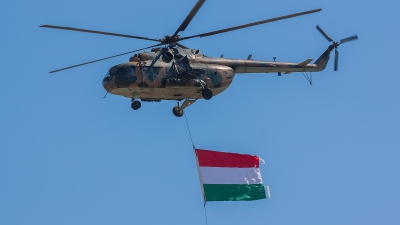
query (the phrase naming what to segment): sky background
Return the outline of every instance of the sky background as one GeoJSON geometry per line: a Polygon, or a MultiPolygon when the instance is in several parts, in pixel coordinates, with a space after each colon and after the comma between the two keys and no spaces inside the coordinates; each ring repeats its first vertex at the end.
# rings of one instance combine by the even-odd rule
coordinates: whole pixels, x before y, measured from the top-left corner
{"type": "MultiPolygon", "coordinates": [[[[339,72],[334,72],[332,60],[323,72],[313,74],[314,85],[310,86],[301,74],[292,74],[279,77],[275,74],[238,74],[230,88],[210,101],[200,100],[185,110],[195,146],[199,148],[259,155],[267,163],[261,167],[264,183],[271,187],[271,199],[249,202],[212,202],[207,204],[208,224],[400,224],[400,121],[398,53],[400,49],[399,2],[390,0],[374,1],[338,0],[334,1],[294,0],[271,1],[259,0],[237,1],[216,1],[208,0],[181,36],[187,36],[316,8],[324,9],[318,13],[209,37],[192,39],[181,43],[214,57],[245,58],[251,53],[255,59],[301,62],[309,58],[317,59],[330,44],[315,28],[318,23],[335,41],[357,33],[359,40],[340,46],[339,72]]],[[[177,102],[143,103],[140,110],[132,111],[129,99],[109,94],[106,99],[102,98],[106,92],[100,84],[109,67],[128,61],[129,55],[53,74],[47,73],[52,70],[149,46],[152,42],[123,38],[40,28],[41,24],[67,26],[157,38],[174,32],[195,4],[195,0],[144,1],[46,0],[16,0],[2,2],[0,9],[1,38],[0,45],[1,85],[0,94],[0,225],[50,224],[206,224],[197,170],[185,119],[173,116],[171,109],[177,102]]]]}

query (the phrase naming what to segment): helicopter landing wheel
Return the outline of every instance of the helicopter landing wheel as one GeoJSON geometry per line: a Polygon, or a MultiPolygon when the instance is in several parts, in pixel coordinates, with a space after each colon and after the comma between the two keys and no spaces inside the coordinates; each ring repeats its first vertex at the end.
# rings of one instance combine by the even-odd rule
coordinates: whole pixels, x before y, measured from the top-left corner
{"type": "Polygon", "coordinates": [[[179,107],[177,106],[175,106],[172,111],[173,111],[173,114],[177,117],[182,117],[184,113],[184,110],[183,109],[179,109],[179,107]]]}
{"type": "Polygon", "coordinates": [[[202,97],[207,100],[209,100],[213,97],[213,93],[211,89],[207,88],[206,88],[202,90],[202,97]]]}
{"type": "Polygon", "coordinates": [[[137,101],[133,101],[131,105],[132,109],[134,110],[138,110],[141,106],[141,102],[137,101]]]}

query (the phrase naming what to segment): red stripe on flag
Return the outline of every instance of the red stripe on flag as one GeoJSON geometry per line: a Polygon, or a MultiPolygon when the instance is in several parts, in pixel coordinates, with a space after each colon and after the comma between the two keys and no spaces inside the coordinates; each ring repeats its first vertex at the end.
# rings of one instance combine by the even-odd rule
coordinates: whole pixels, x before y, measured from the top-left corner
{"type": "Polygon", "coordinates": [[[259,158],[256,156],[245,154],[231,153],[225,152],[221,152],[206,150],[196,149],[196,153],[199,162],[199,166],[212,167],[220,167],[243,168],[252,168],[254,167],[259,168],[259,158]]]}

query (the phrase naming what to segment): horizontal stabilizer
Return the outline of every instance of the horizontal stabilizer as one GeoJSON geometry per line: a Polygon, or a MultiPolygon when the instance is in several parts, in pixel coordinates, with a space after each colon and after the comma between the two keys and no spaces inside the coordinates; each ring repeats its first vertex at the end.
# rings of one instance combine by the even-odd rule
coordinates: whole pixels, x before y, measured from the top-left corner
{"type": "Polygon", "coordinates": [[[305,66],[310,63],[313,59],[308,59],[296,65],[299,66],[302,67],[300,66],[305,66]]]}
{"type": "Polygon", "coordinates": [[[284,74],[291,74],[293,72],[291,72],[287,71],[289,72],[284,72],[284,74]]]}

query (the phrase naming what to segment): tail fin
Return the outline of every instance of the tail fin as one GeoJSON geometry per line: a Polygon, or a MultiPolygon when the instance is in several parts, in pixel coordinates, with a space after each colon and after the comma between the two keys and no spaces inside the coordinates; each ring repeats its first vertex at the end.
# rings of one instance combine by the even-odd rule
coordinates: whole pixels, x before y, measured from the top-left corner
{"type": "Polygon", "coordinates": [[[313,63],[316,64],[319,69],[324,70],[330,58],[330,54],[331,52],[334,48],[334,46],[330,45],[332,46],[329,46],[327,50],[313,63]]]}

